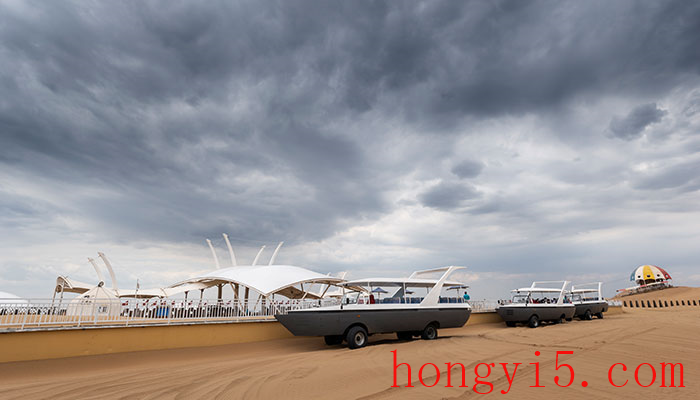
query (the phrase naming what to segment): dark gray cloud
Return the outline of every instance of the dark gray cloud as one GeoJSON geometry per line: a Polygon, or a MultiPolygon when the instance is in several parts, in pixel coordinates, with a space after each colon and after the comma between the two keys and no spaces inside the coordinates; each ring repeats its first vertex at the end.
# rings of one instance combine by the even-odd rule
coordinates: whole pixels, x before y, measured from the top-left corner
{"type": "Polygon", "coordinates": [[[652,124],[659,122],[668,112],[657,107],[657,103],[650,103],[640,105],[631,110],[625,117],[621,117],[617,116],[613,117],[610,123],[609,128],[613,135],[624,140],[630,140],[639,136],[645,128],[652,124]]]}
{"type": "Polygon", "coordinates": [[[477,161],[469,160],[464,160],[452,168],[451,172],[461,178],[474,178],[480,174],[484,167],[483,163],[477,161]]]}
{"type": "Polygon", "coordinates": [[[443,210],[451,210],[459,207],[469,200],[479,196],[478,191],[469,185],[459,183],[441,182],[420,195],[418,200],[425,206],[443,210]]]}
{"type": "MultiPolygon", "coordinates": [[[[107,2],[0,3],[0,231],[12,243],[80,236],[83,242],[140,246],[153,241],[201,244],[201,239],[224,231],[241,240],[262,241],[286,240],[292,248],[344,236],[355,227],[376,224],[381,232],[384,221],[402,213],[436,213],[461,223],[456,230],[484,224],[499,234],[497,238],[473,237],[500,243],[557,234],[564,238],[630,222],[604,215],[611,203],[623,208],[639,192],[653,199],[655,210],[673,209],[649,188],[692,197],[678,209],[693,210],[695,153],[700,146],[689,133],[697,131],[698,88],[700,84],[700,4],[678,1],[664,2],[430,1],[326,3],[305,1],[107,2]],[[661,144],[630,140],[663,118],[672,129],[661,144]],[[599,133],[607,130],[623,140],[609,140],[599,133]],[[608,105],[631,112],[615,116],[608,105]],[[477,177],[479,190],[465,182],[477,177]]],[[[439,246],[444,237],[408,239],[410,231],[397,222],[392,228],[407,246],[439,246]]],[[[334,252],[327,260],[340,264],[399,259],[381,253],[370,261],[334,252]]],[[[423,219],[420,231],[428,231],[440,216],[423,219]]],[[[429,248],[423,251],[439,258],[445,253],[429,248]]],[[[22,265],[17,258],[6,265],[22,265]]]]}

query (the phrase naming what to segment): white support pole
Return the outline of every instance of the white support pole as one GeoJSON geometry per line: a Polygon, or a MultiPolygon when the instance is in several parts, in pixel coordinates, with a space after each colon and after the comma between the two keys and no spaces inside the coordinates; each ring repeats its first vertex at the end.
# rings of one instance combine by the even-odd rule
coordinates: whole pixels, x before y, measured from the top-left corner
{"type": "Polygon", "coordinates": [[[265,248],[267,246],[263,245],[260,249],[255,258],[252,264],[250,265],[254,266],[256,265],[258,260],[259,260],[260,256],[265,248]]]}
{"type": "Polygon", "coordinates": [[[95,260],[89,257],[88,256],[88,260],[92,265],[96,272],[98,276],[99,282],[102,282],[104,285],[104,277],[102,273],[96,263],[95,260]]]}
{"type": "Polygon", "coordinates": [[[279,243],[272,255],[268,265],[273,265],[276,259],[278,253],[284,242],[283,241],[279,243]]]}
{"type": "Polygon", "coordinates": [[[213,246],[211,241],[208,239],[206,239],[206,241],[212,253],[215,263],[216,269],[220,269],[220,266],[219,261],[213,246]]]}
{"type": "Polygon", "coordinates": [[[228,235],[225,233],[222,234],[225,240],[228,249],[232,264],[232,266],[236,267],[237,263],[233,249],[230,243],[228,235]]]}
{"type": "Polygon", "coordinates": [[[327,284],[326,288],[323,291],[320,296],[321,299],[323,299],[323,295],[324,297],[327,291],[328,291],[331,286],[331,284],[327,284]]]}
{"type": "Polygon", "coordinates": [[[102,259],[106,266],[110,275],[112,283],[112,287],[117,295],[118,295],[118,289],[116,277],[110,262],[109,261],[106,257],[104,253],[100,252],[98,252],[98,256],[102,259]]]}

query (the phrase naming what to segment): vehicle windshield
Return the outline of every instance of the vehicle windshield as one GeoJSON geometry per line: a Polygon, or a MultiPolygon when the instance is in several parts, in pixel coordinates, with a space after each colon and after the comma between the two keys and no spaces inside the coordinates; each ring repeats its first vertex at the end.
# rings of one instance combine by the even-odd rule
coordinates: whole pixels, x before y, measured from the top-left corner
{"type": "Polygon", "coordinates": [[[584,292],[580,293],[574,294],[574,301],[597,301],[598,299],[598,293],[596,292],[584,292]]]}
{"type": "Polygon", "coordinates": [[[527,303],[528,301],[527,302],[529,295],[528,293],[516,293],[514,296],[513,294],[512,303],[527,303]]]}

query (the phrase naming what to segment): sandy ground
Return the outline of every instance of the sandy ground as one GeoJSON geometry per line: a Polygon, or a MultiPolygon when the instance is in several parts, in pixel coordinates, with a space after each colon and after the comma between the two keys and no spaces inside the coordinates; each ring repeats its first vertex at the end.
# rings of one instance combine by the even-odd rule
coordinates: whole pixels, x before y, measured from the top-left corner
{"type": "MultiPolygon", "coordinates": [[[[660,310],[637,310],[609,316],[602,320],[578,321],[532,329],[526,327],[506,328],[504,324],[487,324],[452,330],[441,330],[439,340],[401,342],[390,336],[373,336],[369,347],[352,351],[340,346],[327,347],[320,338],[301,338],[204,348],[155,351],[0,364],[0,399],[66,398],[193,399],[199,398],[290,399],[400,399],[505,397],[531,399],[561,398],[565,399],[630,398],[635,397],[689,399],[700,399],[700,306],[660,310]],[[684,387],[661,387],[661,362],[684,363],[684,387]],[[490,376],[482,380],[494,383],[494,390],[488,395],[474,393],[474,368],[479,362],[495,363],[490,376]],[[397,350],[398,362],[409,362],[412,367],[412,387],[393,388],[393,350],[397,350]],[[641,363],[651,363],[657,371],[656,381],[649,388],[639,387],[634,380],[634,370],[641,363]],[[418,379],[419,368],[425,363],[435,363],[440,369],[440,379],[435,387],[423,387],[418,379]],[[574,382],[568,387],[556,387],[554,375],[562,375],[561,384],[570,379],[566,368],[555,371],[555,351],[574,351],[573,355],[560,356],[560,361],[571,365],[575,372],[574,382]],[[455,367],[452,376],[453,388],[446,388],[446,362],[465,364],[467,388],[460,388],[461,371],[455,367]],[[608,369],[617,362],[626,364],[628,368],[624,373],[619,365],[612,375],[617,385],[629,380],[626,386],[617,389],[608,382],[608,369]],[[509,393],[501,394],[509,386],[500,363],[507,363],[511,377],[515,362],[523,363],[517,369],[509,393]],[[541,388],[531,388],[535,383],[535,362],[539,362],[541,388]]],[[[424,383],[435,383],[436,370],[428,365],[423,372],[424,383]]],[[[639,375],[642,384],[651,382],[651,369],[644,365],[639,375]]],[[[397,372],[400,385],[407,385],[406,367],[401,367],[397,372]]],[[[479,385],[477,390],[488,391],[488,385],[479,385]]],[[[481,366],[480,374],[485,375],[487,367],[481,366]]]]}

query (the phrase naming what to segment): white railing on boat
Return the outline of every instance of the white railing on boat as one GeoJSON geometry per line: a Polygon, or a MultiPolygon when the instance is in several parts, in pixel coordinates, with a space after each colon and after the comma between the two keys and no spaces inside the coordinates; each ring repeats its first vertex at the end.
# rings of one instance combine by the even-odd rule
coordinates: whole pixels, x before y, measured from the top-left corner
{"type": "MultiPolygon", "coordinates": [[[[340,299],[304,300],[245,301],[206,299],[96,299],[73,299],[60,301],[49,299],[15,299],[0,299],[0,331],[18,331],[99,327],[116,327],[230,322],[261,321],[273,321],[276,314],[285,314],[291,310],[306,309],[340,304],[340,299]]],[[[479,301],[468,301],[474,312],[491,312],[496,308],[496,302],[483,300],[479,301]]],[[[463,299],[442,298],[440,302],[447,303],[456,302],[463,303],[463,299]]]]}

